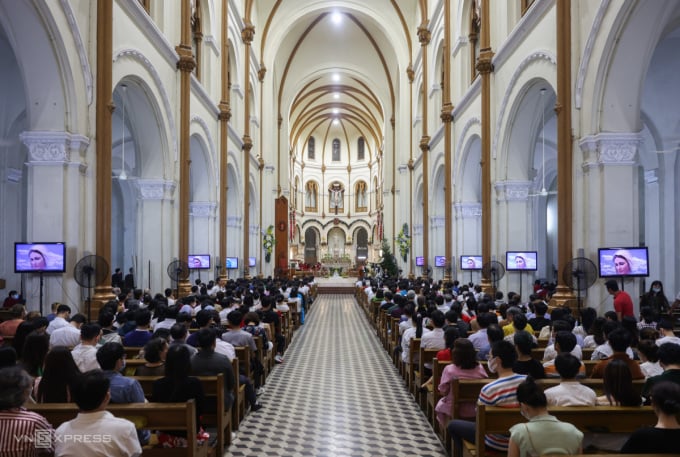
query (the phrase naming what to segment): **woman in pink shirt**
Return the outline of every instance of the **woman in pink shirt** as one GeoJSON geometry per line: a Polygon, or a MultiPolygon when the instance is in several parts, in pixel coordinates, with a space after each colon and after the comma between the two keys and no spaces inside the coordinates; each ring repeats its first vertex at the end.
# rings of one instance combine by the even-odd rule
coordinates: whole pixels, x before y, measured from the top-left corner
{"type": "MultiPolygon", "coordinates": [[[[452,405],[454,401],[450,387],[450,383],[456,379],[479,379],[488,377],[486,370],[483,367],[476,359],[476,352],[471,342],[467,339],[463,338],[455,339],[452,355],[452,363],[444,368],[439,386],[439,391],[443,396],[439,401],[435,409],[439,423],[442,427],[446,427],[451,418],[452,405]]],[[[474,401],[460,404],[460,418],[465,419],[474,418],[476,413],[474,401]]]]}

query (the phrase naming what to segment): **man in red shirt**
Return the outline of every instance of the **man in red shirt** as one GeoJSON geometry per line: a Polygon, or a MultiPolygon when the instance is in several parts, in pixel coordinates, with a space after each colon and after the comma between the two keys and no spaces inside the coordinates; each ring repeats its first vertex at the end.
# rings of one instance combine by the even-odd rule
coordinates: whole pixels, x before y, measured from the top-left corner
{"type": "Polygon", "coordinates": [[[635,317],[632,300],[629,294],[624,291],[620,291],[616,280],[612,279],[605,282],[608,293],[614,297],[613,302],[614,308],[620,322],[624,316],[630,316],[635,317]]]}

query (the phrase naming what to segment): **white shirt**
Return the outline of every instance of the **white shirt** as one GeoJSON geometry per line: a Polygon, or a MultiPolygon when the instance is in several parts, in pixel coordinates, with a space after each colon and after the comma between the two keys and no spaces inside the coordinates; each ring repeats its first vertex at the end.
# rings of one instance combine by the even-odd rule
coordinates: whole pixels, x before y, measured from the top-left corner
{"type": "Polygon", "coordinates": [[[50,335],[50,347],[60,346],[73,347],[77,346],[80,342],[80,330],[72,325],[67,325],[57,329],[50,335]]]}
{"type": "Polygon", "coordinates": [[[231,362],[236,356],[235,349],[232,344],[227,342],[220,339],[216,339],[216,343],[215,352],[227,356],[231,362]]]}
{"type": "MultiPolygon", "coordinates": [[[[603,344],[598,346],[593,352],[591,356],[591,360],[600,360],[608,358],[612,356],[614,352],[608,341],[603,344]]],[[[632,350],[629,346],[626,350],[626,354],[631,358],[629,359],[634,359],[634,355],[632,350]]]]}
{"type": "Polygon", "coordinates": [[[659,375],[663,373],[663,369],[658,362],[652,362],[648,361],[646,362],[640,363],[640,368],[646,379],[647,378],[659,375]]]}
{"type": "Polygon", "coordinates": [[[440,350],[445,348],[444,332],[442,328],[434,328],[433,330],[427,333],[424,332],[421,338],[421,348],[432,349],[438,349],[440,350]]]}
{"type": "Polygon", "coordinates": [[[109,411],[100,411],[87,413],[79,413],[75,419],[65,422],[58,427],[55,434],[56,438],[55,457],[80,457],[84,456],[93,457],[107,457],[116,456],[125,457],[140,456],[142,452],[135,427],[131,421],[113,416],[109,411]],[[77,441],[72,437],[78,437],[77,441]]]}
{"type": "Polygon", "coordinates": [[[564,381],[557,386],[549,388],[544,391],[549,406],[595,406],[596,402],[597,396],[594,390],[575,381],[564,381]]]}
{"type": "Polygon", "coordinates": [[[680,345],[680,338],[679,338],[675,336],[665,336],[658,338],[655,342],[657,346],[660,346],[665,343],[672,343],[678,345],[680,345]]]}
{"type": "MultiPolygon", "coordinates": [[[[551,344],[546,347],[543,358],[543,362],[554,360],[558,354],[555,349],[554,344],[551,344]]],[[[580,360],[582,360],[582,350],[578,343],[570,353],[580,360]]]]}
{"type": "Polygon", "coordinates": [[[81,373],[96,369],[101,369],[99,364],[96,358],[97,350],[96,346],[84,345],[81,343],[76,346],[71,352],[73,358],[81,373]]]}
{"type": "MultiPolygon", "coordinates": [[[[408,364],[409,362],[416,363],[417,359],[413,361],[409,361],[409,348],[411,339],[415,338],[416,332],[416,327],[414,326],[404,331],[402,338],[402,358],[403,362],[408,364]]],[[[431,331],[423,327],[423,332],[421,338],[422,339],[425,335],[431,331]]]]}
{"type": "Polygon", "coordinates": [[[47,334],[51,335],[53,331],[66,326],[70,324],[69,323],[68,321],[61,317],[57,316],[50,322],[46,330],[47,334]]]}

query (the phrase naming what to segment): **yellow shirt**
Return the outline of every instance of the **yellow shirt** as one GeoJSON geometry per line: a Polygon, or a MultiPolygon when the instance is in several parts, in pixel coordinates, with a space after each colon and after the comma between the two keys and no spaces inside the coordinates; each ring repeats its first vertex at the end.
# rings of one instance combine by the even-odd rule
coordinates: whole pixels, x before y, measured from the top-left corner
{"type": "MultiPolygon", "coordinates": [[[[506,336],[511,335],[515,333],[515,329],[512,323],[509,324],[504,326],[503,327],[504,336],[506,336]]],[[[530,324],[527,323],[527,324],[524,330],[531,334],[532,336],[535,333],[533,329],[530,324]]]]}

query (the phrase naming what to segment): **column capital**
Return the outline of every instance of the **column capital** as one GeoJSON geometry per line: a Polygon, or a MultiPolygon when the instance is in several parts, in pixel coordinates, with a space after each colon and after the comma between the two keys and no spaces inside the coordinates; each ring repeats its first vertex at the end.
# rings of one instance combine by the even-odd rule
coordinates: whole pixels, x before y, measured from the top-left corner
{"type": "Polygon", "coordinates": [[[475,202],[460,202],[454,204],[454,209],[456,213],[456,218],[461,219],[476,218],[480,218],[482,214],[482,208],[481,203],[475,202]]]}
{"type": "Polygon", "coordinates": [[[530,181],[500,181],[495,184],[495,189],[497,193],[497,201],[527,201],[529,196],[529,191],[532,184],[530,181]]]}
{"type": "Polygon", "coordinates": [[[429,21],[425,20],[417,29],[417,33],[419,41],[422,46],[426,46],[430,43],[431,37],[431,33],[429,29],[429,21]]]}
{"type": "Polygon", "coordinates": [[[29,163],[62,164],[72,162],[78,162],[79,157],[84,155],[91,140],[87,137],[82,135],[65,132],[43,131],[24,131],[19,136],[20,139],[29,150],[29,163]]]}
{"type": "Polygon", "coordinates": [[[429,151],[429,143],[431,138],[428,136],[424,136],[420,138],[419,147],[423,153],[427,152],[428,149],[429,151]]]}
{"type": "Polygon", "coordinates": [[[249,23],[246,23],[241,31],[241,36],[244,43],[244,44],[249,45],[251,44],[254,38],[255,32],[255,26],[251,23],[247,22],[249,23]]]}
{"type": "Polygon", "coordinates": [[[606,132],[602,132],[595,135],[590,135],[583,138],[579,141],[579,145],[584,154],[584,159],[585,165],[593,164],[608,165],[634,165],[636,162],[636,153],[643,140],[641,132],[630,133],[624,132],[618,132],[614,133],[606,132]]]}
{"type": "Polygon", "coordinates": [[[190,212],[190,216],[198,218],[198,217],[207,218],[214,217],[217,206],[217,204],[213,202],[190,202],[189,204],[190,212]]]}
{"type": "Polygon", "coordinates": [[[488,74],[494,71],[494,67],[492,63],[492,59],[495,54],[488,48],[481,50],[475,67],[481,75],[488,74]]]}
{"type": "Polygon", "coordinates": [[[441,120],[445,123],[449,123],[453,121],[453,107],[452,103],[448,102],[442,106],[442,107],[440,115],[441,120]]]}
{"type": "Polygon", "coordinates": [[[174,181],[170,181],[155,179],[138,179],[136,182],[139,193],[139,198],[142,200],[167,200],[172,199],[176,188],[176,184],[174,181]]]}
{"type": "Polygon", "coordinates": [[[413,83],[415,77],[415,73],[411,64],[410,63],[406,70],[406,72],[409,83],[413,83]]]}
{"type": "Polygon", "coordinates": [[[180,71],[188,73],[192,72],[196,66],[196,62],[193,56],[192,48],[184,45],[180,45],[175,48],[179,56],[176,66],[180,71]]]}
{"type": "Polygon", "coordinates": [[[253,146],[252,139],[249,135],[245,134],[242,139],[243,141],[242,149],[243,147],[244,152],[249,153],[253,146]]]}
{"type": "Polygon", "coordinates": [[[219,109],[218,120],[223,121],[230,121],[232,115],[231,112],[230,105],[229,101],[221,101],[218,106],[219,109]]]}
{"type": "Polygon", "coordinates": [[[267,70],[266,66],[263,64],[262,63],[258,71],[258,79],[261,83],[264,80],[267,70]]]}

